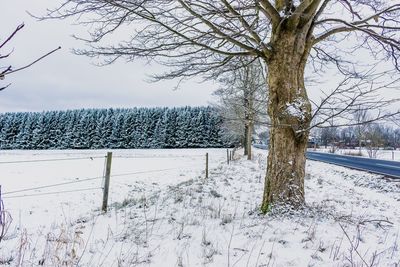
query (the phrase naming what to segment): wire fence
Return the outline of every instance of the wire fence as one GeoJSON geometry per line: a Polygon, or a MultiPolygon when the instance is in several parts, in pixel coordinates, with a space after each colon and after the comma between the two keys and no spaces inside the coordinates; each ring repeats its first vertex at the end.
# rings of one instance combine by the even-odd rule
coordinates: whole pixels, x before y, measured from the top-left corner
{"type": "MultiPolygon", "coordinates": [[[[102,179],[104,179],[104,176],[98,176],[96,177],[85,178],[81,179],[77,178],[71,178],[74,179],[79,179],[79,180],[67,182],[53,184],[34,187],[28,188],[26,188],[19,190],[10,191],[2,193],[3,197],[3,199],[10,198],[14,198],[14,196],[7,196],[13,194],[20,193],[37,190],[50,188],[57,187],[85,182],[90,181],[102,179]]],[[[191,170],[188,168],[177,167],[175,168],[169,168],[153,170],[145,171],[140,171],[124,173],[116,174],[111,175],[112,178],[116,177],[120,177],[140,174],[144,174],[161,172],[173,170],[191,170]]],[[[26,195],[19,196],[17,197],[40,195],[42,194],[40,194],[28,194],[26,195]]],[[[59,191],[55,192],[50,193],[52,194],[60,193],[64,193],[67,191],[59,191]]],[[[70,192],[75,192],[82,191],[84,190],[76,189],[78,190],[73,190],[70,192]]],[[[92,189],[103,189],[103,184],[102,186],[97,188],[98,187],[92,189]]],[[[91,190],[89,189],[83,189],[86,190],[91,190]]]]}
{"type": "Polygon", "coordinates": [[[100,157],[86,157],[72,158],[68,158],[50,159],[46,159],[28,160],[10,161],[0,161],[0,164],[13,164],[28,163],[47,162],[67,161],[82,160],[86,160],[91,159],[89,160],[99,159],[103,159],[106,157],[104,156],[100,157]]]}
{"type": "MultiPolygon", "coordinates": [[[[77,177],[63,178],[70,181],[43,185],[26,188],[0,193],[0,210],[2,207],[2,199],[10,199],[41,196],[63,194],[88,191],[102,190],[106,189],[104,187],[106,174],[107,156],[98,156],[94,157],[81,157],[67,158],[45,159],[27,160],[5,161],[0,162],[0,164],[16,164],[31,163],[52,162],[63,161],[84,160],[105,159],[104,163],[103,176],[85,177],[77,177]],[[91,181],[95,181],[96,180],[102,180],[101,186],[88,187],[75,189],[62,190],[46,192],[37,192],[37,190],[47,189],[67,186],[91,181]]],[[[166,168],[151,170],[127,172],[123,173],[111,174],[110,177],[115,178],[127,176],[132,176],[142,174],[156,173],[177,170],[185,171],[194,169],[183,165],[182,167],[166,168]]],[[[135,156],[125,155],[120,155],[115,157],[121,159],[134,159],[149,158],[153,159],[190,158],[204,158],[204,155],[139,155],[135,156]]],[[[208,156],[206,156],[207,162],[208,164],[208,156]]]]}
{"type": "Polygon", "coordinates": [[[49,195],[61,194],[68,193],[72,193],[84,191],[90,191],[102,189],[102,187],[94,187],[92,188],[78,189],[62,191],[48,192],[41,193],[29,194],[20,195],[3,197],[3,199],[9,199],[18,198],[31,197],[49,195]]]}
{"type": "Polygon", "coordinates": [[[114,156],[114,158],[119,158],[132,159],[132,158],[136,159],[140,159],[157,158],[168,158],[166,159],[173,158],[204,158],[204,155],[162,155],[164,156],[156,155],[146,155],[142,156],[138,155],[139,156],[114,156]]]}
{"type": "MultiPolygon", "coordinates": [[[[107,157],[105,156],[94,156],[92,157],[84,157],[68,158],[46,159],[27,160],[7,161],[0,161],[0,164],[12,164],[27,163],[48,162],[67,161],[82,160],[86,160],[103,159],[107,157]]],[[[141,158],[145,159],[152,158],[200,158],[205,156],[203,155],[162,155],[164,156],[158,155],[146,155],[140,156],[142,155],[132,156],[126,156],[120,155],[122,156],[114,156],[114,158],[134,159],[141,158]]]]}
{"type": "MultiPolygon", "coordinates": [[[[4,192],[3,195],[4,196],[11,194],[19,193],[24,192],[36,190],[48,188],[56,187],[73,184],[99,179],[103,179],[103,176],[99,176],[97,177],[87,178],[81,179],[74,181],[60,183],[48,185],[39,186],[37,187],[27,188],[19,190],[4,192]]],[[[77,179],[76,177],[75,179],[77,179]]]]}

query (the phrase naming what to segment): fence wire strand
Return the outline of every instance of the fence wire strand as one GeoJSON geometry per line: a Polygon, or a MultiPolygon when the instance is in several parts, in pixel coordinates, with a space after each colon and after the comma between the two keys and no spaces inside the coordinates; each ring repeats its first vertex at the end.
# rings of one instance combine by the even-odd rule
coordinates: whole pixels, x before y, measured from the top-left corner
{"type": "MultiPolygon", "coordinates": [[[[5,195],[30,191],[47,188],[57,187],[60,186],[72,184],[84,182],[104,178],[101,176],[97,177],[94,177],[77,180],[73,181],[60,183],[48,185],[38,186],[40,187],[27,188],[19,190],[11,191],[3,193],[3,195],[5,195]]],[[[75,179],[77,179],[76,177],[75,179]]]]}
{"type": "Polygon", "coordinates": [[[3,197],[3,199],[21,198],[26,197],[38,196],[49,195],[67,193],[71,193],[85,191],[91,191],[95,190],[102,189],[101,187],[93,187],[95,188],[90,188],[71,190],[63,191],[49,192],[33,194],[18,195],[14,196],[3,197]]]}
{"type": "Polygon", "coordinates": [[[145,159],[152,158],[150,159],[165,158],[180,158],[197,157],[206,157],[203,155],[184,155],[174,156],[170,155],[160,156],[155,155],[137,156],[124,156],[120,155],[122,156],[113,156],[113,158],[122,158],[131,159],[129,158],[138,159],[145,159]]]}
{"type": "MultiPolygon", "coordinates": [[[[176,170],[180,169],[181,170],[185,170],[185,168],[167,168],[168,169],[162,169],[147,171],[143,171],[127,173],[119,174],[111,174],[111,178],[112,177],[127,176],[128,175],[140,174],[153,173],[159,172],[172,170],[176,170]]],[[[186,169],[190,169],[188,168],[186,168],[186,169]]]]}
{"type": "Polygon", "coordinates": [[[30,160],[12,161],[4,161],[0,162],[0,164],[11,164],[26,163],[45,162],[49,162],[64,161],[81,160],[88,159],[92,160],[97,159],[104,158],[104,156],[98,157],[89,157],[71,158],[52,159],[46,159],[30,160]]]}

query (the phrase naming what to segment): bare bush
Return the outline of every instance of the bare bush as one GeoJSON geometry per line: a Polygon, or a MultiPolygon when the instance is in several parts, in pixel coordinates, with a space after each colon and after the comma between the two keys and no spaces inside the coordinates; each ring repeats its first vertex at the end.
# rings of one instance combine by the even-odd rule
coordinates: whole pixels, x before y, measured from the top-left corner
{"type": "Polygon", "coordinates": [[[361,156],[359,157],[363,156],[363,155],[361,151],[346,151],[345,150],[344,155],[353,156],[361,156]]]}
{"type": "Polygon", "coordinates": [[[1,190],[1,184],[0,187],[0,242],[4,239],[10,227],[12,220],[12,218],[9,212],[7,212],[4,208],[4,204],[2,199],[1,190]]]}

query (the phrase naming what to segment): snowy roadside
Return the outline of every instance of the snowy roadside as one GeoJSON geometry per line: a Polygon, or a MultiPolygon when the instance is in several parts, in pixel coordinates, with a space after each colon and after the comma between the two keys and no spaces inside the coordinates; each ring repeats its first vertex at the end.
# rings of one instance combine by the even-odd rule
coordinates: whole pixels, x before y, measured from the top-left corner
{"type": "MultiPolygon", "coordinates": [[[[389,160],[400,161],[400,151],[398,150],[390,150],[380,149],[374,151],[375,155],[374,155],[376,159],[389,160]]],[[[337,154],[342,155],[355,156],[360,157],[360,151],[358,148],[352,149],[344,149],[336,148],[334,153],[337,154]]],[[[319,148],[315,149],[313,148],[309,148],[309,151],[314,151],[327,153],[331,153],[331,149],[332,148],[329,147],[325,148],[319,148]]],[[[367,149],[363,148],[361,151],[361,157],[371,158],[370,157],[367,149]]]]}
{"type": "Polygon", "coordinates": [[[299,212],[283,208],[275,209],[267,216],[259,214],[265,168],[265,150],[255,150],[255,160],[249,161],[239,157],[231,165],[221,164],[210,171],[210,178],[206,180],[200,175],[193,175],[191,179],[167,187],[152,183],[133,183],[123,201],[114,202],[111,211],[105,215],[95,214],[65,221],[62,225],[53,225],[50,232],[26,232],[22,229],[17,229],[10,238],[0,243],[0,262],[12,258],[10,265],[21,262],[23,266],[39,265],[50,266],[167,266],[383,266],[400,266],[399,238],[400,224],[400,183],[383,180],[378,176],[327,164],[307,161],[306,192],[307,205],[299,212]]]}

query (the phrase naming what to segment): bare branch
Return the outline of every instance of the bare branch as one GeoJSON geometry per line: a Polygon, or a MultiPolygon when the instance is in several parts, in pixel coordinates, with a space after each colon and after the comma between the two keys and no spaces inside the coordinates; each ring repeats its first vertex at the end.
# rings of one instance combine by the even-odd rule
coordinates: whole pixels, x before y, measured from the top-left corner
{"type": "Polygon", "coordinates": [[[20,24],[8,38],[1,44],[0,45],[0,49],[4,47],[17,33],[18,32],[25,26],[24,24],[20,24]]]}
{"type": "MultiPolygon", "coordinates": [[[[15,69],[12,68],[12,66],[8,66],[3,69],[0,73],[0,80],[4,80],[7,76],[26,69],[32,66],[47,57],[55,52],[60,49],[62,48],[60,47],[57,48],[49,52],[37,59],[25,66],[15,69]]],[[[20,24],[8,38],[0,45],[0,49],[4,47],[7,43],[11,41],[16,34],[24,27],[24,24],[20,24]]],[[[0,60],[9,57],[11,54],[11,52],[3,56],[0,56],[0,60]]],[[[12,84],[7,84],[6,86],[2,86],[0,87],[0,91],[1,91],[9,87],[12,84]]]]}
{"type": "Polygon", "coordinates": [[[47,57],[59,50],[62,48],[60,47],[57,48],[49,52],[42,56],[30,63],[22,67],[18,68],[14,70],[11,70],[3,74],[3,76],[5,75],[9,75],[26,69],[30,67],[47,57]]]}
{"type": "Polygon", "coordinates": [[[274,26],[274,28],[280,23],[281,19],[281,18],[278,12],[272,5],[269,1],[270,0],[260,0],[258,1],[260,6],[265,13],[272,22],[274,26]]]}

